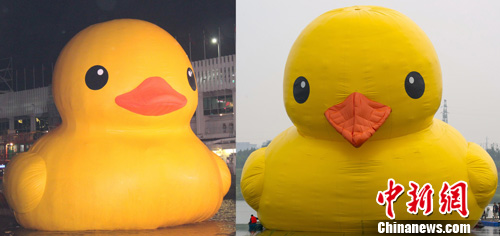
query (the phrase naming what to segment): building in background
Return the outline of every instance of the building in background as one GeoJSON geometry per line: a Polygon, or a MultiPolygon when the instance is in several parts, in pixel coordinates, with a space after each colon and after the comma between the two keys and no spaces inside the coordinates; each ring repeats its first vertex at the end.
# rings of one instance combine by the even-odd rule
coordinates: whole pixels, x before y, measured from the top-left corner
{"type": "Polygon", "coordinates": [[[230,168],[231,172],[234,173],[236,158],[236,154],[235,105],[235,98],[236,94],[235,87],[236,78],[235,67],[235,55],[228,55],[215,58],[197,61],[192,63],[198,84],[198,106],[196,112],[191,121],[191,127],[195,134],[213,151],[224,159],[230,168]]]}
{"type": "MultiPolygon", "coordinates": [[[[236,147],[235,142],[235,79],[235,55],[229,55],[215,58],[192,62],[198,85],[199,98],[197,110],[191,121],[191,126],[194,132],[210,149],[223,158],[234,173],[236,147]]],[[[18,153],[27,151],[36,140],[60,124],[61,120],[53,100],[51,86],[46,86],[42,86],[34,89],[19,91],[1,91],[0,96],[0,165],[7,162],[18,153]]],[[[8,84],[12,79],[12,74],[5,73],[0,81],[8,84]]],[[[8,65],[4,70],[9,71],[8,65]]]]}

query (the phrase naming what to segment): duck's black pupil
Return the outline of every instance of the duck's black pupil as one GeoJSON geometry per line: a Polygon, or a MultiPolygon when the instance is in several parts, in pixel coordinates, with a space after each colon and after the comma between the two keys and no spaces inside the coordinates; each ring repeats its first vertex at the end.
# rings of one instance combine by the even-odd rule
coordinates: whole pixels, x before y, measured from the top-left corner
{"type": "Polygon", "coordinates": [[[192,69],[190,68],[188,68],[187,72],[187,76],[189,84],[194,92],[195,90],[196,92],[196,81],[194,73],[192,69]]]}
{"type": "Polygon", "coordinates": [[[413,71],[408,74],[405,80],[405,89],[408,96],[414,99],[416,99],[420,98],[423,94],[425,90],[425,83],[423,78],[420,73],[413,71]]]}
{"type": "Polygon", "coordinates": [[[293,87],[293,94],[295,99],[297,103],[301,104],[307,101],[308,98],[310,93],[310,87],[308,82],[307,79],[301,76],[295,80],[293,87]]]}
{"type": "Polygon", "coordinates": [[[107,84],[108,78],[108,73],[106,69],[102,66],[98,65],[94,65],[96,66],[93,66],[89,69],[88,70],[85,76],[85,82],[88,88],[92,89],[93,90],[98,90],[102,88],[107,84]]]}

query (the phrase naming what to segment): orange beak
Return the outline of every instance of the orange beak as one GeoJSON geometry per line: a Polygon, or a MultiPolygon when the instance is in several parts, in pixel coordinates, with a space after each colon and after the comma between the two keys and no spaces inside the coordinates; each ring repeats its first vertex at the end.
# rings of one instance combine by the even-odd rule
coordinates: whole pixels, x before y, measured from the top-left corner
{"type": "Polygon", "coordinates": [[[387,106],[369,99],[361,93],[354,92],[347,97],[342,103],[333,106],[327,109],[324,114],[331,125],[346,139],[355,147],[359,147],[371,137],[386,120],[391,112],[391,108],[387,106]]]}
{"type": "Polygon", "coordinates": [[[158,116],[170,113],[183,107],[186,105],[187,101],[186,97],[174,90],[165,80],[160,77],[150,77],[145,80],[137,87],[131,91],[118,96],[114,99],[116,104],[130,111],[141,115],[150,116],[158,116]]]}

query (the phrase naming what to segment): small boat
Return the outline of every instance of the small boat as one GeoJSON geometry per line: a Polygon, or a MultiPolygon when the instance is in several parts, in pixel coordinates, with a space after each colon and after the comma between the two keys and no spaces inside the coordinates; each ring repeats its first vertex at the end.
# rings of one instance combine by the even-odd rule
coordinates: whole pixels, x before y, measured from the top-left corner
{"type": "Polygon", "coordinates": [[[484,226],[483,222],[482,221],[478,221],[478,223],[473,227],[476,228],[483,228],[484,226]]]}
{"type": "Polygon", "coordinates": [[[263,227],[262,224],[258,223],[255,223],[251,224],[250,222],[249,227],[249,231],[253,232],[258,231],[263,231],[263,227]]]}

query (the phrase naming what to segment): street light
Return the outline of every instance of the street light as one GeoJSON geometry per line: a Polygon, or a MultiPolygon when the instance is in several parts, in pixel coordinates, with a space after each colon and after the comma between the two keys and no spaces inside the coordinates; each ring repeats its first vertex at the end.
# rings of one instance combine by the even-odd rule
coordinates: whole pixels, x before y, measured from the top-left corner
{"type": "Polygon", "coordinates": [[[218,57],[220,57],[220,44],[217,39],[218,38],[212,38],[212,41],[211,39],[212,44],[217,44],[218,48],[218,57]]]}

